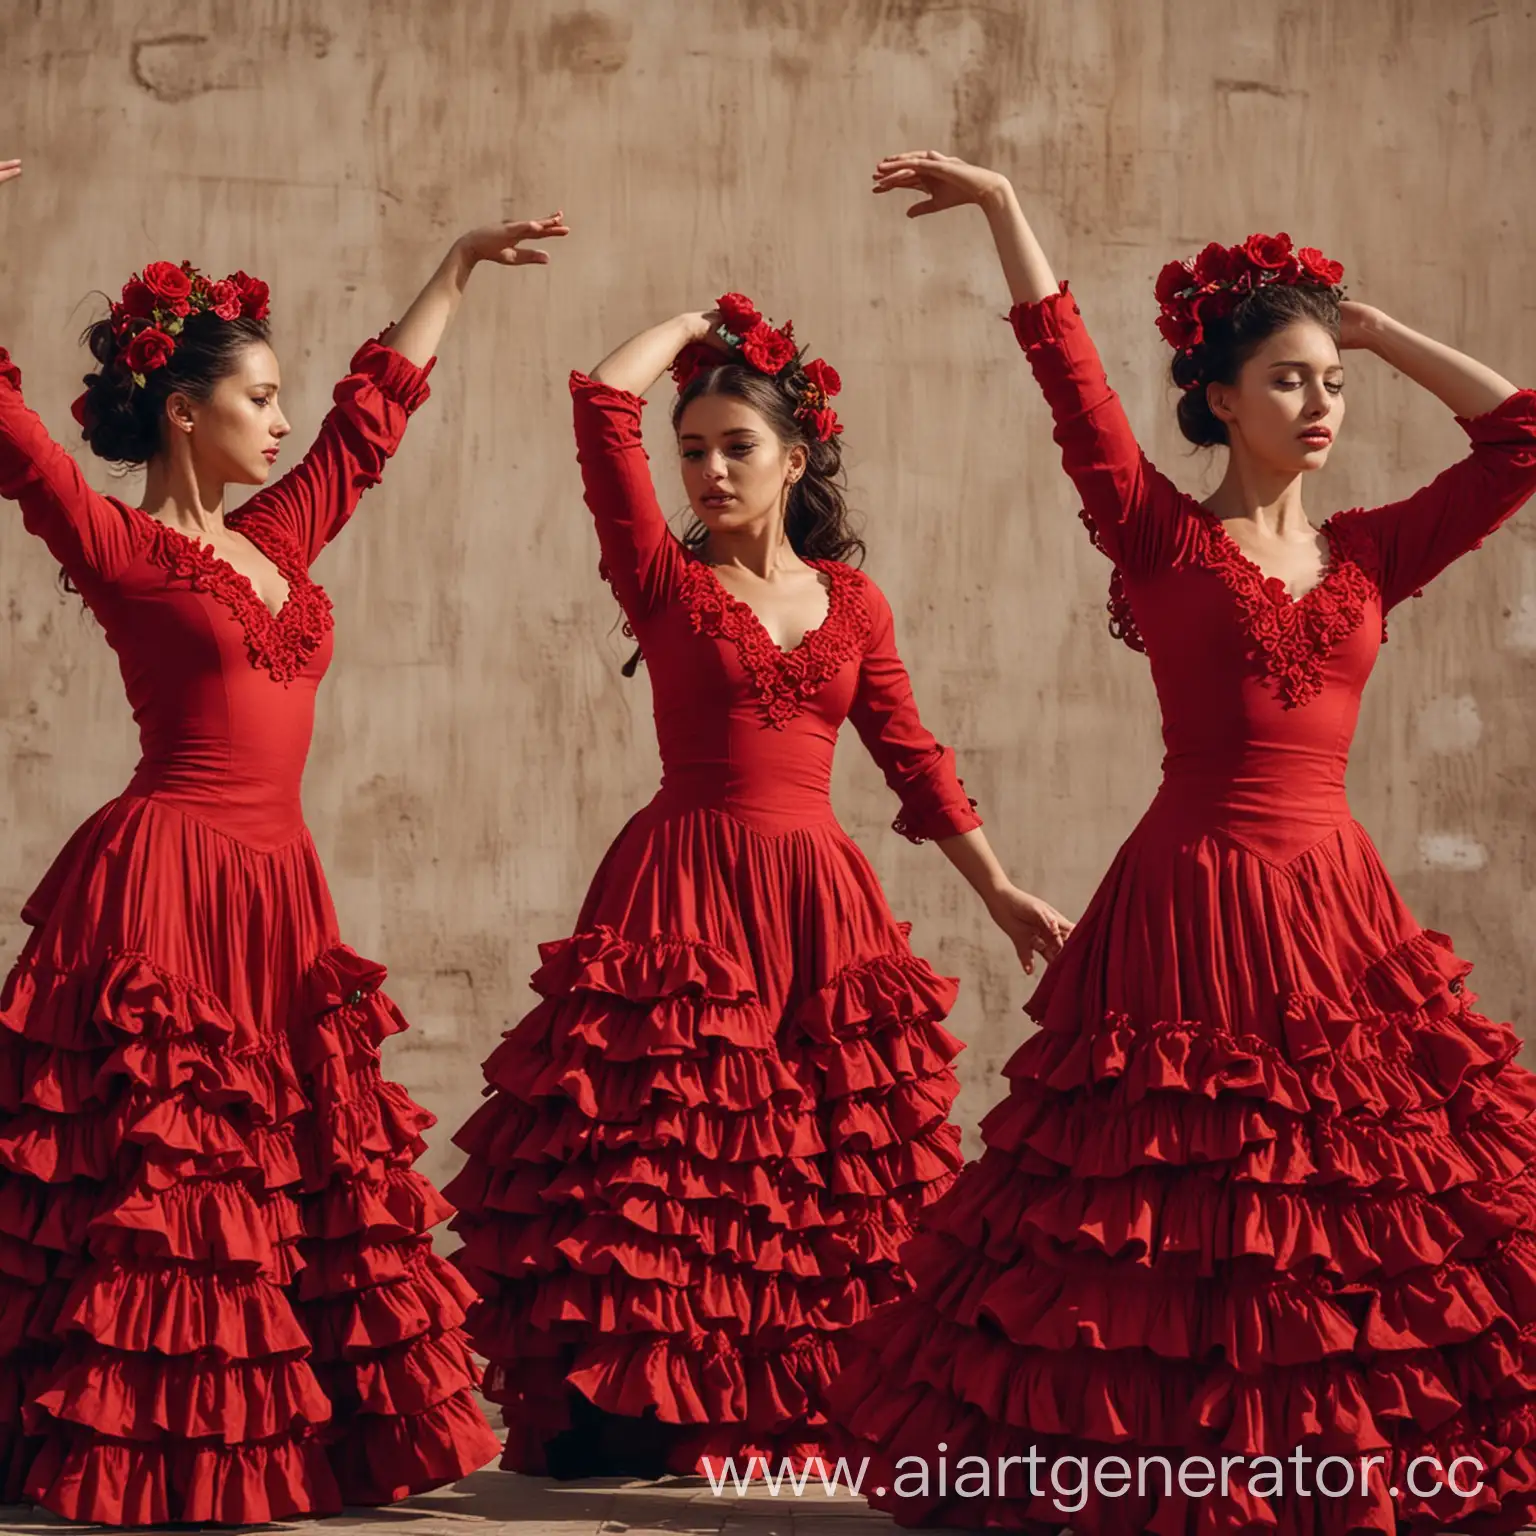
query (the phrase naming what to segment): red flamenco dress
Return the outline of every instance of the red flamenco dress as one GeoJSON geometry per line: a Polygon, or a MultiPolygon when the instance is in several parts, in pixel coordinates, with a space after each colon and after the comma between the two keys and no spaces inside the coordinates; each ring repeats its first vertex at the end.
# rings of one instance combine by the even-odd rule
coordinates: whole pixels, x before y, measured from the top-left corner
{"type": "MultiPolygon", "coordinates": [[[[1345,801],[1345,766],[1362,690],[1384,637],[1384,615],[1501,524],[1536,487],[1536,395],[1523,392],[1464,425],[1472,452],[1408,500],[1328,520],[1329,566],[1319,586],[1297,601],[1249,562],[1215,517],[1164,479],[1142,456],[1069,293],[1013,312],[1096,543],[1114,560],[1117,627],[1148,655],[1165,725],[1164,783],[1027,1008],[1040,1026],[1006,1065],[1009,1093],[984,1120],[985,1147],[903,1252],[917,1290],[860,1331],[831,1403],[872,1461],[866,1484],[902,1523],[1128,1533],[1516,1530],[1536,1511],[1536,1077],[1513,1065],[1517,1036],[1479,1014],[1449,939],[1414,922],[1345,801]],[[1139,1497],[1137,1458],[1288,1456],[1346,1456],[1355,1469],[1353,1497],[1318,1496],[1309,1471],[1236,1470],[1206,1497],[1198,1466],[1170,1498],[1155,1464],[1139,1497]],[[1488,1469],[1481,1493],[1418,1498],[1406,1486],[1408,1460],[1473,1455],[1488,1469]],[[1129,1463],[1129,1488],[1111,1465],[1077,1512],[1051,1486],[1049,1462],[1065,1455],[1129,1463]],[[1017,1463],[997,1482],[999,1457],[1042,1456],[1036,1499],[1017,1463]],[[1362,1458],[1381,1455],[1363,1494],[1362,1458]]],[[[1345,1486],[1337,1464],[1322,1475],[1332,1491],[1345,1486]]],[[[1444,1475],[1420,1466],[1420,1489],[1444,1475]]]]}
{"type": "Polygon", "coordinates": [[[213,551],[121,501],[96,493],[22,400],[19,373],[0,350],[0,488],[68,573],[117,654],[143,751],[131,784],[75,833],[23,910],[31,932],[0,998],[0,1500],[28,1499],[70,1519],[117,1525],[267,1521],[392,1500],[460,1477],[492,1456],[497,1443],[473,1401],[476,1371],[460,1327],[470,1292],[424,1235],[450,1208],[412,1167],[431,1117],[380,1074],[379,1043],[405,1023],[381,989],[385,970],[342,945],[324,875],[301,815],[300,788],[318,685],[332,654],[332,607],[308,568],[382,470],[426,389],[425,372],[373,342],[359,351],[315,446],[301,464],[228,519],[282,571],[290,593],[277,614],[213,551]]]}
{"type": "Polygon", "coordinates": [[[941,1027],[957,987],[913,954],[868,862],[835,820],[828,793],[838,727],[849,717],[903,805],[897,829],[915,841],[952,836],[980,825],[945,749],[920,724],[884,597],[868,578],[840,562],[816,562],[829,597],[826,620],[789,653],[669,530],[649,478],[637,397],[573,375],[578,454],[608,576],[648,660],[664,774],[660,791],[627,825],[602,861],[571,937],[544,945],[532,986],[543,998],[486,1061],[487,1100],[456,1136],[469,1162],[448,1189],[464,1245],[456,1259],[482,1295],[468,1322],[474,1346],[490,1359],[485,1392],[505,1409],[507,1469],[561,1474],[695,1468],[702,1457],[807,1456],[824,1449],[822,1399],[844,1330],[908,1288],[896,1253],[919,1213],[945,1190],[961,1162],[958,1129],[948,1123],[959,1043],[941,1027]]]}

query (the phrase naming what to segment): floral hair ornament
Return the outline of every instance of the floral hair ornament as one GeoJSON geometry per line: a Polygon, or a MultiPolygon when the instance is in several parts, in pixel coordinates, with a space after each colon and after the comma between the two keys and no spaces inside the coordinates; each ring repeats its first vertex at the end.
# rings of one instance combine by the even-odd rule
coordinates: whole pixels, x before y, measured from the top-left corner
{"type": "MultiPolygon", "coordinates": [[[[135,387],[144,388],[149,374],[169,364],[189,316],[210,313],[225,321],[266,319],[269,312],[269,286],[240,270],[215,281],[184,260],[180,265],[156,260],[127,280],[119,299],[110,305],[109,317],[118,349],[110,366],[128,375],[135,387]]],[[[72,404],[72,415],[85,428],[87,396],[83,394],[72,404]]]]}
{"type": "MultiPolygon", "coordinates": [[[[747,366],[779,382],[800,399],[794,413],[815,440],[826,442],[844,430],[829,402],[842,389],[839,373],[821,358],[801,364],[802,351],[795,346],[792,321],[774,328],[744,294],[730,293],[718,298],[716,307],[722,319],[714,332],[730,354],[725,360],[747,366]]],[[[681,350],[670,371],[680,392],[696,374],[723,361],[719,348],[710,341],[694,341],[681,350]]]]}
{"type": "Polygon", "coordinates": [[[1158,275],[1154,291],[1160,306],[1157,326],[1165,341],[1186,357],[1204,342],[1207,323],[1230,315],[1245,296],[1265,286],[1309,286],[1339,291],[1345,268],[1312,246],[1295,249],[1288,233],[1274,234],[1254,234],[1236,246],[1209,244],[1192,259],[1168,262],[1158,275]]]}

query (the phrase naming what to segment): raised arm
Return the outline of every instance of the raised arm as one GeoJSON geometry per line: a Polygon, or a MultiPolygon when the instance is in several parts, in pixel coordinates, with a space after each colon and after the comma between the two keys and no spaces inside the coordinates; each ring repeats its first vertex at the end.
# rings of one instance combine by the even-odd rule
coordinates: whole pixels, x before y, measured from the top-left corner
{"type": "Polygon", "coordinates": [[[953,750],[940,744],[921,722],[907,672],[896,647],[893,616],[884,595],[868,579],[862,579],[872,624],[849,717],[902,807],[893,828],[914,843],[933,841],[982,899],[994,921],[1007,933],[1027,973],[1033,970],[1034,954],[1053,959],[1073,925],[1046,903],[1018,889],[1008,879],[981,828],[981,819],[957,774],[953,750]]]}
{"type": "MultiPolygon", "coordinates": [[[[93,576],[109,579],[127,561],[136,545],[136,529],[121,508],[91,489],[75,461],[52,437],[21,395],[21,374],[4,348],[0,346],[0,495],[19,504],[26,529],[41,538],[77,587],[86,585],[93,576]]],[[[22,173],[20,160],[0,160],[0,185],[14,180],[22,173]]]]}
{"type": "Polygon", "coordinates": [[[484,261],[509,266],[548,263],[545,252],[521,249],[519,241],[562,237],[569,232],[559,213],[545,219],[499,224],[474,230],[458,239],[398,323],[356,352],[347,375],[334,391],[334,404],[307,456],[283,477],[250,499],[236,515],[242,521],[261,519],[295,540],[311,562],[348,521],[364,491],[377,483],[402,438],[410,416],[429,396],[427,381],[438,346],[458,308],[472,270],[484,261]]]}
{"type": "Polygon", "coordinates": [[[484,262],[510,266],[549,264],[548,252],[522,249],[522,241],[561,238],[570,232],[559,211],[540,220],[506,222],[479,228],[459,237],[399,322],[380,339],[418,367],[426,367],[438,349],[447,328],[456,313],[473,269],[484,262]]]}
{"type": "Polygon", "coordinates": [[[690,312],[679,315],[636,334],[609,353],[591,372],[591,380],[638,397],[645,393],[689,345],[707,340],[713,333],[718,318],[711,312],[690,312]]]}
{"type": "Polygon", "coordinates": [[[1059,283],[1009,181],[1000,174],[930,150],[883,159],[874,171],[874,192],[917,191],[926,195],[907,210],[912,218],[970,205],[978,206],[986,217],[1014,305],[1009,319],[1052,411],[1063,464],[1083,500],[1084,515],[1096,542],[1120,568],[1134,574],[1171,561],[1181,541],[1194,536],[1194,524],[1183,498],[1142,453],[1066,284],[1059,283]]]}
{"type": "Polygon", "coordinates": [[[679,549],[656,495],[641,431],[642,394],[663,374],[685,348],[706,338],[714,325],[708,313],[682,314],[638,333],[608,354],[588,375],[574,371],[570,379],[575,433],[586,501],[596,524],[602,558],[600,567],[632,623],[641,621],[668,596],[679,549]]]}
{"type": "Polygon", "coordinates": [[[1341,347],[1370,351],[1442,401],[1455,415],[1472,442],[1469,454],[1411,497],[1352,516],[1351,520],[1368,528],[1377,553],[1384,604],[1389,608],[1413,595],[1460,556],[1477,547],[1536,491],[1536,393],[1520,389],[1488,366],[1393,319],[1378,309],[1351,301],[1341,305],[1341,347]]]}

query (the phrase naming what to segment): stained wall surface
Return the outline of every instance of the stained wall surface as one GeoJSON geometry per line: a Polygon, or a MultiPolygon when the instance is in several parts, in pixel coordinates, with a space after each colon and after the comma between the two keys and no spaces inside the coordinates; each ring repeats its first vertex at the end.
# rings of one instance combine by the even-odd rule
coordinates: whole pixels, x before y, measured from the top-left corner
{"type": "MultiPolygon", "coordinates": [[[[1020,882],[1078,912],[1158,781],[1159,736],[1146,665],[1105,632],[1106,567],[1084,540],[1039,400],[1001,316],[1006,297],[977,214],[910,223],[864,190],[875,157],[904,147],[942,147],[1008,170],[1061,272],[1070,276],[1149,453],[1196,491],[1214,471],[1177,441],[1150,295],[1157,265],[1210,239],[1281,227],[1347,262],[1351,291],[1525,379],[1536,378],[1532,285],[1535,33],[1528,6],[1496,0],[1031,0],[1027,3],[473,0],[0,0],[0,155],[25,155],[26,177],[0,192],[0,337],[25,369],[29,398],[66,442],[82,359],[74,339],[132,267],[163,256],[270,280],[287,407],[302,434],[316,425],[353,346],[395,317],[463,226],[562,207],[576,231],[548,269],[479,272],[423,409],[385,482],[319,568],[337,607],[338,642],[305,791],[349,941],[385,963],[415,1030],[390,1045],[391,1071],[445,1119],[426,1168],[442,1176],[455,1161],[446,1133],[475,1103],[479,1061],[526,1006],[537,941],[566,933],[601,850],[656,784],[647,683],[618,675],[626,651],[579,494],[564,377],[646,323],[744,289],[840,367],[853,491],[928,721],[955,748],[997,846],[1020,882]]],[[[1352,799],[1421,920],[1456,937],[1490,1012],[1536,1026],[1536,834],[1529,720],[1536,675],[1536,514],[1528,513],[1398,616],[1365,709],[1352,776],[1352,799]]],[[[112,656],[15,516],[0,519],[0,964],[21,945],[20,903],[73,827],[127,781],[136,751],[112,656]]],[[[1006,945],[939,854],[893,836],[888,792],[850,734],[835,799],[925,953],[965,982],[953,1026],[966,1041],[960,1116],[972,1129],[1023,1031],[1026,985],[1006,945]]],[[[1314,514],[1407,491],[1460,453],[1462,438],[1442,407],[1369,358],[1350,361],[1348,431],[1311,495],[1314,514]]],[[[684,505],[659,411],[652,444],[665,502],[684,505]]],[[[93,463],[93,483],[135,492],[93,463]]]]}

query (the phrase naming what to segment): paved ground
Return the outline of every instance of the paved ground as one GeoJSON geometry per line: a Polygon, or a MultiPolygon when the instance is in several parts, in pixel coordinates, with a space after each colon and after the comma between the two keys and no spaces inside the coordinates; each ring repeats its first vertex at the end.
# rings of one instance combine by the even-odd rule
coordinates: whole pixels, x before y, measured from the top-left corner
{"type": "MultiPolygon", "coordinates": [[[[897,1529],[888,1518],[872,1511],[860,1498],[829,1498],[820,1490],[795,1499],[786,1491],[777,1499],[759,1489],[746,1496],[715,1496],[704,1479],[672,1479],[657,1483],[631,1483],[615,1478],[561,1484],[487,1469],[450,1488],[423,1495],[386,1509],[351,1511],[337,1518],[254,1527],[204,1527],[208,1532],[313,1533],[328,1536],[474,1536],[478,1533],[517,1531],[518,1536],[645,1536],[651,1532],[680,1536],[879,1536],[897,1529]]],[[[57,1536],[102,1529],[75,1525],[27,1508],[0,1505],[0,1532],[5,1536],[57,1536]]],[[[167,1536],[183,1536],[194,1527],[164,1528],[167,1536]]],[[[138,1536],[153,1536],[146,1527],[138,1536]]]]}

